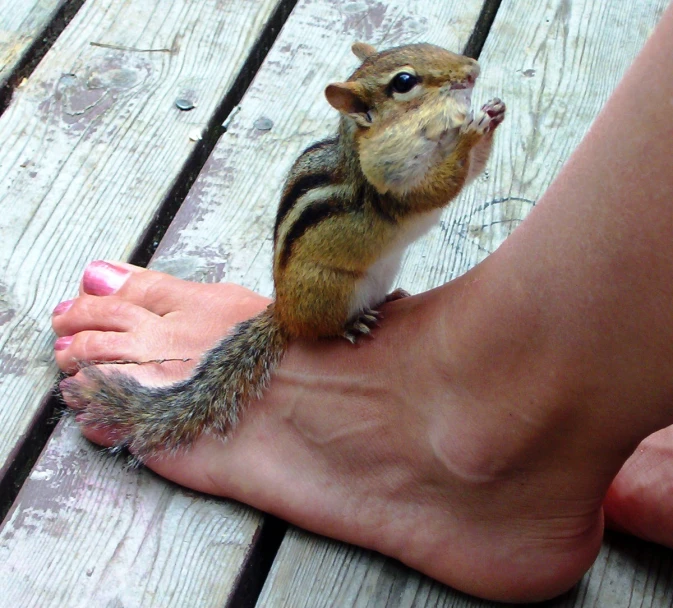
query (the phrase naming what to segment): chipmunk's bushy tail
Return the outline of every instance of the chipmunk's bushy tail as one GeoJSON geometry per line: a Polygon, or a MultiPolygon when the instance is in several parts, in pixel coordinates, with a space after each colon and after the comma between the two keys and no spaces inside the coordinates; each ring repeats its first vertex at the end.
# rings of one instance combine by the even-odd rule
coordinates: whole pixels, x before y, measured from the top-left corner
{"type": "Polygon", "coordinates": [[[236,326],[231,334],[206,353],[190,378],[176,384],[164,387],[145,387],[133,378],[120,372],[102,371],[94,366],[83,369],[86,381],[67,384],[63,389],[64,397],[69,401],[86,406],[78,418],[82,424],[98,428],[113,428],[115,436],[119,436],[118,447],[127,447],[140,460],[159,451],[174,451],[187,446],[206,430],[223,435],[236,424],[240,410],[251,400],[259,397],[269,381],[271,373],[280,361],[286,349],[288,339],[273,320],[273,304],[259,315],[236,326]]]}

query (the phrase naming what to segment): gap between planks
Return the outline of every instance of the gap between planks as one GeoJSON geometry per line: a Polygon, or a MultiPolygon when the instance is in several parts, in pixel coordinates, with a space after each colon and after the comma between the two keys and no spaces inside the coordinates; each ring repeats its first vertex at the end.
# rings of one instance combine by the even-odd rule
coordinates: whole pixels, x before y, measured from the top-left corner
{"type": "Polygon", "coordinates": [[[10,102],[15,89],[24,79],[28,78],[59,36],[78,12],[86,0],[67,0],[64,4],[58,8],[48,23],[44,23],[44,28],[35,32],[33,41],[23,52],[20,58],[10,72],[4,79],[0,79],[0,116],[4,113],[10,102]]]}

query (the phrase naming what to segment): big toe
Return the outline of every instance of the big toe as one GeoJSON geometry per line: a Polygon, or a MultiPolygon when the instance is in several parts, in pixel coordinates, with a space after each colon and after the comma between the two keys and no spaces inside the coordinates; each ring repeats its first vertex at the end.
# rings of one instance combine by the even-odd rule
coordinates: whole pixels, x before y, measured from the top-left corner
{"type": "Polygon", "coordinates": [[[92,262],[86,267],[80,286],[80,293],[96,296],[107,296],[114,295],[158,315],[162,316],[179,308],[181,303],[184,299],[184,290],[189,283],[167,274],[119,262],[110,262],[98,260],[92,262]]]}

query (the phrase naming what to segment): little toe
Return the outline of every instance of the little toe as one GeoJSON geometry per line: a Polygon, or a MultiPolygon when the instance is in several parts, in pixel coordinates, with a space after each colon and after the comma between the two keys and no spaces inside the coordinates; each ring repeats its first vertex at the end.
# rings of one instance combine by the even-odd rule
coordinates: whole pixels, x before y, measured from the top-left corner
{"type": "MultiPolygon", "coordinates": [[[[80,432],[91,442],[106,448],[111,448],[119,443],[119,437],[115,430],[111,428],[93,427],[80,424],[80,432]]],[[[75,421],[79,423],[79,415],[75,417],[75,421]]]]}
{"type": "Polygon", "coordinates": [[[52,327],[57,336],[71,336],[83,331],[91,330],[102,331],[131,331],[151,321],[157,319],[157,315],[144,308],[114,296],[103,298],[85,294],[73,300],[61,303],[54,310],[52,314],[52,327]]]}

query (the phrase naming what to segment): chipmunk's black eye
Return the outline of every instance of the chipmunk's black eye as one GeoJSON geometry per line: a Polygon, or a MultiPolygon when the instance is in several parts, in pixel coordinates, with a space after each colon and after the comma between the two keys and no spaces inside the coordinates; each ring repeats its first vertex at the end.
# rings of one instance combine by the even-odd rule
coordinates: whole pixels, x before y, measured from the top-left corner
{"type": "Polygon", "coordinates": [[[418,82],[418,78],[412,74],[405,72],[401,72],[394,77],[391,82],[391,87],[392,91],[399,93],[405,93],[410,91],[418,82]]]}

